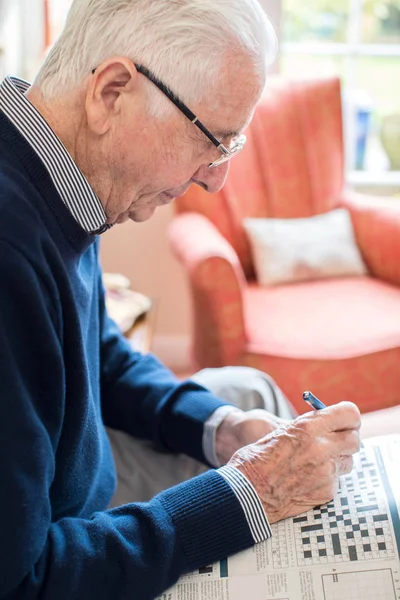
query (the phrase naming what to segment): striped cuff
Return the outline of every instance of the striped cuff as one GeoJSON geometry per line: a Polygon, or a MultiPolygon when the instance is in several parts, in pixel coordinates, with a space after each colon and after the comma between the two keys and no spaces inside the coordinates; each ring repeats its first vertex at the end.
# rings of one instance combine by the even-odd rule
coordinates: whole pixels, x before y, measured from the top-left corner
{"type": "Polygon", "coordinates": [[[214,467],[220,467],[221,465],[216,454],[216,432],[218,427],[226,417],[226,416],[232,412],[244,412],[232,405],[223,405],[216,409],[210,416],[204,424],[202,445],[203,447],[203,454],[209,464],[214,467]]]}
{"type": "Polygon", "coordinates": [[[236,468],[228,466],[224,466],[217,471],[231,486],[243,510],[255,543],[261,542],[271,537],[272,533],[270,525],[260,499],[250,481],[236,468]]]}

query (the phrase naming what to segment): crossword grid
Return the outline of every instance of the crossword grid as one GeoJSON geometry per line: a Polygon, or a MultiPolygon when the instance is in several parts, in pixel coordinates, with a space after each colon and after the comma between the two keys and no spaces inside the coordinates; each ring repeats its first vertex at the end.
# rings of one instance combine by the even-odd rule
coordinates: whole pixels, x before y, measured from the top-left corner
{"type": "Polygon", "coordinates": [[[311,511],[292,519],[295,535],[295,548],[290,548],[290,536],[287,535],[285,523],[281,522],[273,526],[273,546],[272,551],[274,568],[289,568],[291,558],[297,561],[298,566],[354,561],[391,557],[395,556],[394,541],[391,534],[382,485],[373,453],[368,455],[363,448],[355,460],[355,467],[352,473],[341,478],[339,493],[329,504],[315,508],[311,511]]]}

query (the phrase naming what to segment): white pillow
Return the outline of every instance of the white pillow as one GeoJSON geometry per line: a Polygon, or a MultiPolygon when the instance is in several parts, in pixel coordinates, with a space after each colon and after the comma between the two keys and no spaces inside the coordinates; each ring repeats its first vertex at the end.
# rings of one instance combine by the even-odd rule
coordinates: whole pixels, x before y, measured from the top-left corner
{"type": "Polygon", "coordinates": [[[257,278],[260,285],[270,285],[289,282],[342,276],[365,275],[367,270],[355,241],[350,214],[346,209],[336,209],[326,213],[308,218],[290,219],[244,219],[244,227],[249,239],[257,278]]]}

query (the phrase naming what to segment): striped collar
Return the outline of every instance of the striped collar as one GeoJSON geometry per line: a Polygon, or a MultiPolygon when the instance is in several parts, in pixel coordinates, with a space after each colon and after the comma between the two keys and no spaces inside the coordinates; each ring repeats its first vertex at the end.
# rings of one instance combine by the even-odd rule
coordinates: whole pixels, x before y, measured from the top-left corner
{"type": "Polygon", "coordinates": [[[50,175],[54,185],[62,200],[78,223],[85,231],[94,235],[99,235],[111,227],[106,222],[106,215],[99,199],[65,147],[45,120],[30,102],[25,95],[30,86],[26,81],[13,77],[7,77],[0,85],[0,108],[41,159],[50,175]]]}

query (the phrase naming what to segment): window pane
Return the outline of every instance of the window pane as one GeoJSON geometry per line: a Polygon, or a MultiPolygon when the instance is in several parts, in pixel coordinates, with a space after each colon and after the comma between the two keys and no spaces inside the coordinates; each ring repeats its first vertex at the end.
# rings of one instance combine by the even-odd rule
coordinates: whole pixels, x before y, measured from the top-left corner
{"type": "Polygon", "coordinates": [[[298,0],[283,0],[283,41],[288,42],[345,42],[347,34],[349,6],[349,0],[309,0],[305,3],[298,0]]]}
{"type": "Polygon", "coordinates": [[[334,76],[339,76],[343,79],[345,78],[346,58],[342,56],[298,54],[283,54],[280,59],[281,72],[286,76],[293,78],[325,77],[334,76]]]}
{"type": "Polygon", "coordinates": [[[363,11],[362,34],[363,43],[397,44],[400,43],[400,0],[389,1],[385,0],[366,0],[363,11]]]}
{"type": "Polygon", "coordinates": [[[364,163],[362,167],[369,171],[400,170],[400,79],[399,75],[400,59],[396,57],[358,57],[357,62],[357,71],[356,81],[357,89],[362,90],[369,100],[370,108],[370,117],[364,163]]]}

